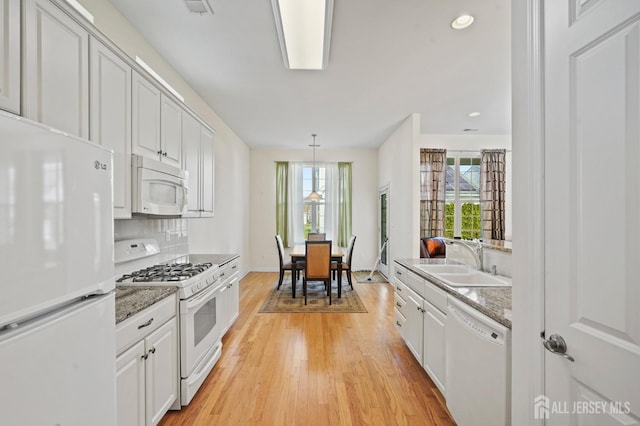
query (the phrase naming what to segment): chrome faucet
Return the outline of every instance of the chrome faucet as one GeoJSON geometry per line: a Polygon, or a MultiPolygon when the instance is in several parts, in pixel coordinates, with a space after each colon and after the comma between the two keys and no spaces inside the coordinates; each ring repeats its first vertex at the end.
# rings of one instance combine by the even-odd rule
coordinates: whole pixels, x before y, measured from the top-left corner
{"type": "Polygon", "coordinates": [[[475,266],[477,270],[482,270],[482,243],[478,240],[475,239],[470,241],[466,240],[465,241],[461,240],[449,239],[445,239],[445,243],[449,245],[453,245],[455,244],[463,247],[471,253],[474,260],[476,264],[475,266]],[[473,244],[473,247],[470,245],[473,244]]]}
{"type": "Polygon", "coordinates": [[[494,265],[491,265],[491,274],[495,276],[496,274],[497,276],[497,267],[494,263],[494,265]]]}

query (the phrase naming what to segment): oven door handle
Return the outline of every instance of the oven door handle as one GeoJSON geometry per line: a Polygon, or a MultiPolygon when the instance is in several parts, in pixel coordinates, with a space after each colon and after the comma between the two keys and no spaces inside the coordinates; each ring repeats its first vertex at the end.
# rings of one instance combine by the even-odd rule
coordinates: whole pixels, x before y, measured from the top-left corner
{"type": "Polygon", "coordinates": [[[220,286],[215,286],[211,285],[203,291],[201,293],[197,294],[192,298],[186,300],[186,307],[188,311],[196,309],[205,304],[209,300],[211,296],[219,290],[220,286]]]}

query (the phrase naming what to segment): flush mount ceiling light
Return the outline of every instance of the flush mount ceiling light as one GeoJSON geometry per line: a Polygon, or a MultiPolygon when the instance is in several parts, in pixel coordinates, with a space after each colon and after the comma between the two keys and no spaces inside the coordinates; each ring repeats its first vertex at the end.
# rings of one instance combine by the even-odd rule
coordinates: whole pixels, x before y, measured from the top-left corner
{"type": "Polygon", "coordinates": [[[285,67],[293,69],[320,70],[326,68],[328,62],[333,12],[333,0],[271,0],[281,50],[285,67]]]}
{"type": "Polygon", "coordinates": [[[470,117],[477,117],[481,115],[481,113],[479,112],[472,112],[467,115],[470,117]]]}
{"type": "Polygon", "coordinates": [[[193,14],[205,15],[206,14],[213,14],[213,9],[210,4],[208,0],[184,0],[186,6],[189,12],[193,14]]]}
{"type": "Polygon", "coordinates": [[[452,28],[457,30],[464,29],[470,26],[474,21],[474,17],[470,15],[466,14],[463,14],[454,19],[451,23],[452,28]]]}
{"type": "Polygon", "coordinates": [[[312,134],[313,140],[313,144],[308,146],[313,147],[313,154],[312,177],[312,192],[304,200],[311,201],[319,201],[323,199],[322,195],[317,192],[317,181],[316,177],[315,156],[315,148],[320,146],[315,143],[316,134],[312,134]]]}

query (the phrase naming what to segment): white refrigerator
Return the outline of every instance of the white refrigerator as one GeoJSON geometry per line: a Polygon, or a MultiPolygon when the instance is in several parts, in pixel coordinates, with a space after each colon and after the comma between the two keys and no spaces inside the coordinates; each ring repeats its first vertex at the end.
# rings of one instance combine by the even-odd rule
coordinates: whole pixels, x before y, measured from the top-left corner
{"type": "Polygon", "coordinates": [[[0,112],[0,272],[0,423],[10,425],[112,425],[116,424],[115,383],[115,311],[113,249],[112,176],[111,151],[19,117],[0,112]]]}

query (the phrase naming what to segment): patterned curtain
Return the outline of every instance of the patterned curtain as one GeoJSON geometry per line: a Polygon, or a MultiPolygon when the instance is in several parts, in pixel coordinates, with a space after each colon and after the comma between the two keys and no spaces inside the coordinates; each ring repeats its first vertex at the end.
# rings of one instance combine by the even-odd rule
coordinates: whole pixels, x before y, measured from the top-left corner
{"type": "Polygon", "coordinates": [[[289,247],[288,216],[288,162],[276,162],[276,234],[280,234],[284,247],[289,247]]]}
{"type": "Polygon", "coordinates": [[[352,163],[348,162],[338,162],[338,223],[337,242],[339,246],[346,247],[352,232],[352,163]]]}
{"type": "Polygon", "coordinates": [[[446,168],[446,149],[420,149],[420,156],[420,234],[420,238],[444,236],[445,218],[445,190],[446,168]]]}
{"type": "Polygon", "coordinates": [[[482,239],[504,240],[505,226],[505,164],[506,150],[502,149],[498,150],[481,150],[481,173],[480,177],[481,183],[480,194],[482,233],[482,239]]]}

